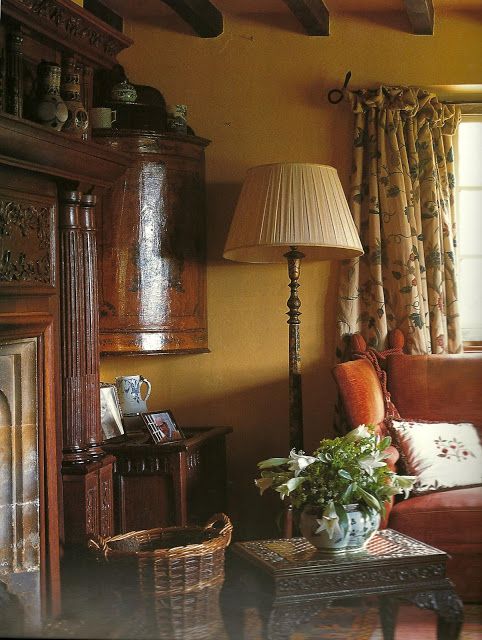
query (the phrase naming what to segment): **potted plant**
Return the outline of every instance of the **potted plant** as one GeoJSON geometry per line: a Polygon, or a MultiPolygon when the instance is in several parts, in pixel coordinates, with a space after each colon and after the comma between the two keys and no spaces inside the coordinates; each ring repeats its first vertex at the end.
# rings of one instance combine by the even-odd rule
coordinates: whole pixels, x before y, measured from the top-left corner
{"type": "Polygon", "coordinates": [[[391,454],[387,450],[391,443],[391,438],[377,435],[372,425],[361,425],[342,437],[323,439],[312,455],[292,449],[288,458],[271,458],[257,463],[262,475],[255,482],[262,494],[268,487],[279,493],[281,500],[288,496],[295,510],[300,511],[300,528],[302,535],[318,548],[333,552],[363,548],[373,533],[378,529],[381,517],[385,516],[385,506],[392,496],[404,493],[406,498],[416,477],[398,475],[389,469],[385,461],[391,454]]]}

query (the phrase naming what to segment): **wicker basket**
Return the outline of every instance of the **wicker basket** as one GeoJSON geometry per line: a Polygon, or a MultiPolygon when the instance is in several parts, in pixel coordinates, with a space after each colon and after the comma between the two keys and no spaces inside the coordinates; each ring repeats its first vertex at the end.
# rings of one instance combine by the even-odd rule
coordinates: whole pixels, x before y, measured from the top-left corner
{"type": "Polygon", "coordinates": [[[144,595],[152,594],[173,596],[202,588],[214,586],[222,583],[224,576],[224,551],[231,541],[232,525],[226,514],[216,514],[210,518],[204,527],[195,526],[189,527],[171,527],[137,531],[96,540],[90,540],[89,547],[101,555],[109,562],[120,560],[135,561],[137,565],[139,584],[144,595]]]}

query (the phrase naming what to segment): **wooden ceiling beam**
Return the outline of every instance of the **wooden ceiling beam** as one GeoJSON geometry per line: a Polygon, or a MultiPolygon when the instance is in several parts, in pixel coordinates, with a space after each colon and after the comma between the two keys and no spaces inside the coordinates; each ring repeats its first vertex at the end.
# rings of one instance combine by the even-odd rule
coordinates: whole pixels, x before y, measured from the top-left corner
{"type": "Polygon", "coordinates": [[[434,25],[434,12],[432,0],[404,0],[405,9],[412,27],[414,34],[421,35],[433,35],[434,25]]]}
{"type": "Polygon", "coordinates": [[[308,35],[321,36],[329,36],[329,12],[322,0],[283,0],[301,24],[308,35]]]}
{"type": "Polygon", "coordinates": [[[215,37],[219,35],[223,32],[223,17],[221,12],[208,0],[161,0],[167,5],[176,13],[188,24],[192,27],[196,34],[205,38],[215,37]]]}

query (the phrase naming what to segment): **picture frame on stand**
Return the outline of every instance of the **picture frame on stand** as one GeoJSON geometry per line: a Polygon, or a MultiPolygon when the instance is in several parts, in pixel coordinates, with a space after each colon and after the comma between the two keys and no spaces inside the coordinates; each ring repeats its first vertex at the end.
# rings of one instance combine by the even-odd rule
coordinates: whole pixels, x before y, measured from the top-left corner
{"type": "Polygon", "coordinates": [[[122,412],[119,401],[116,386],[113,384],[100,382],[100,397],[101,423],[104,441],[116,438],[126,438],[123,422],[122,412]]]}
{"type": "Polygon", "coordinates": [[[184,435],[178,426],[171,411],[169,410],[161,410],[163,411],[145,412],[141,414],[143,421],[154,443],[162,444],[163,443],[183,439],[184,435]]]}

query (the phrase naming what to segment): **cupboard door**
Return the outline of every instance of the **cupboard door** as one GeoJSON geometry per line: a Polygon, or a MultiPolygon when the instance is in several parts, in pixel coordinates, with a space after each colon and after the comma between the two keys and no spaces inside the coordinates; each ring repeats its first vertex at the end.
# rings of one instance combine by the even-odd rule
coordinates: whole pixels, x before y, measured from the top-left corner
{"type": "Polygon", "coordinates": [[[122,179],[102,197],[102,211],[98,224],[100,317],[100,347],[102,353],[182,353],[207,351],[205,186],[204,181],[204,149],[209,141],[196,137],[165,134],[139,134],[129,131],[113,130],[97,134],[97,142],[131,154],[132,164],[122,179]]]}

